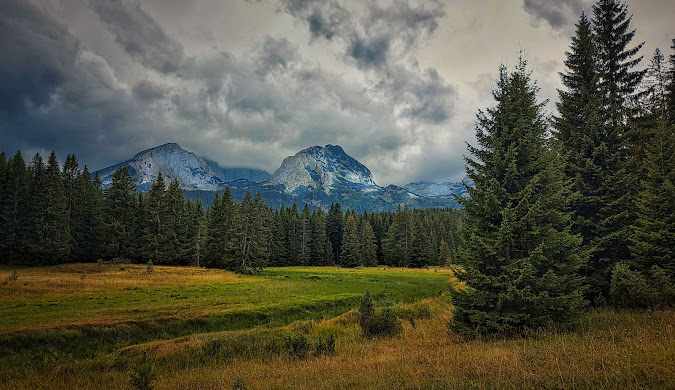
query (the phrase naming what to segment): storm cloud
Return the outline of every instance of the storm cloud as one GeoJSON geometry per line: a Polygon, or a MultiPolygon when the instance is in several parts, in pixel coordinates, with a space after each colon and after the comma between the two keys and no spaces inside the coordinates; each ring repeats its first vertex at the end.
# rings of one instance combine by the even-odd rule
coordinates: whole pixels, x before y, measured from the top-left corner
{"type": "Polygon", "coordinates": [[[535,75],[543,75],[545,90],[554,92],[567,39],[551,35],[575,21],[582,0],[561,3],[536,0],[525,0],[522,8],[513,7],[496,10],[433,0],[400,0],[364,2],[349,0],[272,0],[223,2],[204,0],[188,3],[181,0],[5,0],[0,3],[0,146],[12,155],[19,148],[26,154],[55,150],[61,157],[73,152],[93,170],[130,158],[140,150],[173,141],[198,154],[228,166],[248,166],[274,171],[285,157],[311,145],[338,144],[371,169],[379,185],[424,180],[457,180],[463,176],[464,141],[472,141],[475,109],[490,105],[489,86],[502,54],[488,53],[488,69],[482,53],[496,49],[516,53],[519,41],[494,41],[496,34],[483,35],[507,14],[525,21],[512,26],[548,48],[554,36],[557,46],[533,59],[535,75]],[[539,34],[532,34],[527,21],[538,21],[539,34]],[[452,47],[466,43],[473,46],[456,51],[452,47]]]}

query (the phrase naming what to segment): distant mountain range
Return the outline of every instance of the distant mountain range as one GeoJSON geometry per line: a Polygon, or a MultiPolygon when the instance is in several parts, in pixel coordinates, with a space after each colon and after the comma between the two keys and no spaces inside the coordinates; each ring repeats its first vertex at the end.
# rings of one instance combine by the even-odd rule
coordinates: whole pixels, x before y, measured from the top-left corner
{"type": "Polygon", "coordinates": [[[206,206],[210,204],[216,192],[229,186],[236,200],[240,200],[248,190],[253,193],[260,192],[271,207],[289,206],[295,203],[301,206],[306,203],[313,207],[328,208],[332,202],[340,202],[344,208],[372,211],[394,210],[400,205],[407,205],[412,208],[458,207],[453,195],[466,196],[466,191],[461,183],[411,183],[403,187],[394,186],[382,187],[376,184],[369,169],[336,145],[314,146],[303,150],[285,159],[273,175],[261,169],[223,167],[216,163],[202,158],[182,148],[177,143],[168,143],[139,153],[129,160],[97,171],[105,189],[111,185],[113,172],[121,166],[126,165],[141,191],[147,191],[160,171],[168,182],[175,178],[179,180],[187,197],[202,199],[206,206]]]}

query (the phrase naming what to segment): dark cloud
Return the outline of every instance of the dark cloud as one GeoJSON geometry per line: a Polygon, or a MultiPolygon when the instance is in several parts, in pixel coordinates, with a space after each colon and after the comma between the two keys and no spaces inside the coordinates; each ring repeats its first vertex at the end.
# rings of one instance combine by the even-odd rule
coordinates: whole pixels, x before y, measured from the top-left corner
{"type": "Polygon", "coordinates": [[[523,6],[525,11],[534,17],[534,21],[544,20],[554,29],[558,30],[567,27],[572,26],[579,16],[584,5],[584,1],[580,0],[524,0],[523,6]]]}
{"type": "Polygon", "coordinates": [[[257,49],[254,55],[254,61],[256,65],[256,69],[259,74],[264,75],[271,73],[277,70],[283,71],[299,60],[299,56],[298,49],[285,38],[273,38],[268,36],[257,49]]]}
{"type": "Polygon", "coordinates": [[[137,59],[144,65],[163,73],[175,72],[180,66],[184,58],[183,47],[176,41],[168,36],[156,20],[146,13],[141,7],[137,0],[122,0],[118,1],[94,0],[92,4],[94,10],[115,36],[117,41],[131,57],[137,59]]]}
{"type": "Polygon", "coordinates": [[[55,92],[70,76],[80,50],[80,42],[68,32],[66,27],[50,19],[46,12],[26,1],[20,0],[7,0],[0,2],[0,50],[2,57],[0,64],[0,79],[2,83],[0,90],[0,110],[14,115],[23,113],[27,106],[41,106],[48,103],[55,92]]]}

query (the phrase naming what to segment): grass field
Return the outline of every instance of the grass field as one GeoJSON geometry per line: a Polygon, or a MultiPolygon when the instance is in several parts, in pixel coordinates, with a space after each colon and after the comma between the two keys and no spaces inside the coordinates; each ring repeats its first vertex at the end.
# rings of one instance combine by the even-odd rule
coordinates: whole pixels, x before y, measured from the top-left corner
{"type": "MultiPolygon", "coordinates": [[[[17,279],[0,287],[0,388],[15,389],[52,388],[130,388],[129,378],[146,355],[158,377],[153,381],[154,389],[231,389],[236,381],[250,389],[283,389],[399,388],[422,389],[480,388],[675,388],[675,315],[674,311],[632,312],[594,311],[586,315],[574,332],[541,331],[526,339],[462,342],[447,330],[447,323],[452,317],[452,306],[447,291],[453,278],[448,270],[432,270],[308,268],[271,268],[256,276],[240,276],[223,271],[184,267],[156,267],[150,275],[144,266],[126,265],[73,264],[47,268],[17,269],[17,279]],[[393,338],[365,339],[361,336],[355,309],[366,288],[372,292],[378,304],[394,303],[405,327],[402,334],[393,338]],[[335,337],[335,352],[326,353],[318,347],[326,334],[335,337]]],[[[12,269],[0,269],[0,281],[11,275],[12,269]]]]}

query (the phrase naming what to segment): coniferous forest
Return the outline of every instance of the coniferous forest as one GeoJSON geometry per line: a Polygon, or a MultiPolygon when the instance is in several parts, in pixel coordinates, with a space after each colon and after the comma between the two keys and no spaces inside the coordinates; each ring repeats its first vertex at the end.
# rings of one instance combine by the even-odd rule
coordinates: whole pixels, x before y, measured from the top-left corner
{"type": "Polygon", "coordinates": [[[75,155],[67,155],[62,168],[53,152],[46,164],[38,153],[27,165],[19,151],[8,160],[0,153],[0,171],[2,175],[2,225],[3,239],[0,257],[5,265],[52,265],[65,262],[126,261],[170,265],[193,265],[250,273],[266,266],[321,265],[340,265],[344,267],[387,265],[403,267],[421,267],[453,264],[460,241],[458,234],[464,212],[448,209],[413,210],[403,207],[394,213],[386,212],[357,214],[352,210],[342,210],[339,202],[326,211],[319,208],[312,210],[305,204],[301,211],[296,204],[275,210],[268,207],[260,195],[247,194],[241,202],[235,202],[229,190],[217,194],[209,209],[205,210],[200,201],[185,198],[177,180],[167,183],[160,174],[145,195],[138,190],[125,166],[115,172],[110,188],[104,190],[97,175],[92,179],[87,167],[80,169],[75,155]]]}

